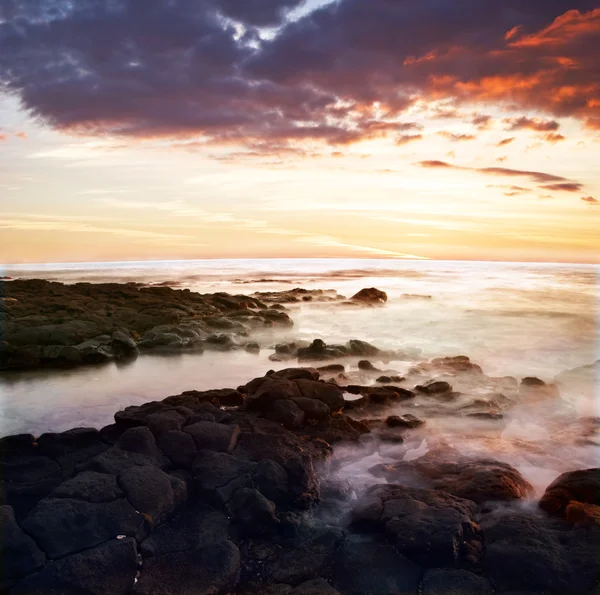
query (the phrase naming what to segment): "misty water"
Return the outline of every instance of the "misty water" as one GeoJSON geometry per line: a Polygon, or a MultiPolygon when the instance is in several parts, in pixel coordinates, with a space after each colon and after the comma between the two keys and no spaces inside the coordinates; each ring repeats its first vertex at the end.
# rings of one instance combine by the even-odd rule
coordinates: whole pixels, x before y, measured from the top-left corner
{"type": "MultiPolygon", "coordinates": [[[[327,471],[358,485],[374,482],[367,469],[379,462],[414,459],[432,449],[452,447],[464,453],[507,461],[517,467],[539,492],[561,471],[597,465],[599,437],[592,418],[600,413],[599,352],[600,266],[569,265],[325,259],[313,260],[191,261],[10,266],[0,273],[15,278],[42,278],[66,282],[139,282],[168,285],[206,293],[219,291],[248,294],[258,291],[279,291],[295,287],[333,289],[348,297],[363,287],[376,287],[388,292],[388,303],[380,308],[343,308],[338,305],[311,302],[289,305],[294,329],[256,338],[263,348],[258,356],[241,351],[163,356],[146,354],[127,364],[114,363],[70,370],[2,373],[0,377],[0,435],[21,432],[61,431],[76,426],[101,426],[111,423],[115,410],[190,390],[238,386],[270,370],[297,364],[268,361],[274,343],[284,340],[321,338],[328,343],[344,343],[353,337],[368,341],[383,349],[402,350],[404,357],[381,366],[405,374],[414,364],[440,356],[467,355],[491,377],[535,377],[558,384],[561,399],[519,403],[497,421],[460,417],[438,405],[436,411],[416,403],[399,405],[394,413],[416,413],[428,423],[408,433],[404,445],[386,444],[368,438],[359,446],[337,447],[333,466],[327,471]]],[[[469,386],[473,396],[491,388],[469,386]]],[[[356,361],[342,362],[356,375],[356,361]]]]}

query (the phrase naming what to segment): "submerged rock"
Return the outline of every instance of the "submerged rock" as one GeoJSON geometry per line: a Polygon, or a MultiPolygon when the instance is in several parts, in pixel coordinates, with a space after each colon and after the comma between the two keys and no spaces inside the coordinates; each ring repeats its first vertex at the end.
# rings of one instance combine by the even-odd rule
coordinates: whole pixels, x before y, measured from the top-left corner
{"type": "Polygon", "coordinates": [[[383,304],[388,300],[387,295],[384,291],[374,288],[363,288],[349,299],[352,301],[371,304],[383,304]]]}

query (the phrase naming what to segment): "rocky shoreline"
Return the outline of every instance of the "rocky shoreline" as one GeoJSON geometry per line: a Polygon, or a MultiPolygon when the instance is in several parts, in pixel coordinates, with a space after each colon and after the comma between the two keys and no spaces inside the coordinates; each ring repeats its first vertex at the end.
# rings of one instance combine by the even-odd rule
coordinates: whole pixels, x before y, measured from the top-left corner
{"type": "Polygon", "coordinates": [[[261,350],[260,340],[273,338],[278,330],[294,326],[287,305],[302,302],[334,302],[341,306],[371,306],[383,304],[387,299],[386,293],[374,288],[363,289],[348,300],[334,291],[294,289],[282,292],[261,292],[251,296],[222,293],[201,294],[185,289],[174,289],[162,285],[146,286],[136,283],[76,283],[71,285],[37,279],[30,280],[0,280],[0,370],[72,367],[135,358],[140,352],[171,353],[191,352],[200,353],[207,349],[223,351],[242,349],[255,353],[261,350]]]}
{"type": "MultiPolygon", "coordinates": [[[[512,398],[556,399],[556,388],[532,378],[521,381],[489,378],[464,356],[425,362],[397,384],[344,384],[340,374],[353,375],[335,365],[320,368],[287,368],[253,380],[241,387],[200,392],[192,391],[116,412],[114,423],[101,429],[79,428],[56,434],[10,436],[0,439],[2,489],[0,558],[2,565],[1,591],[13,594],[47,593],[142,594],[264,594],[313,595],[403,593],[416,595],[510,593],[597,594],[600,576],[600,469],[583,469],[558,476],[537,501],[531,486],[516,468],[500,461],[469,457],[443,445],[414,460],[372,467],[373,485],[359,492],[336,476],[336,449],[341,445],[401,443],[412,433],[423,430],[422,414],[452,402],[452,415],[469,415],[456,388],[466,379],[504,388],[513,395],[486,404],[487,409],[507,407],[512,398]],[[407,408],[402,415],[387,415],[400,405],[407,408]]],[[[493,416],[484,423],[500,423],[493,416]]]]}

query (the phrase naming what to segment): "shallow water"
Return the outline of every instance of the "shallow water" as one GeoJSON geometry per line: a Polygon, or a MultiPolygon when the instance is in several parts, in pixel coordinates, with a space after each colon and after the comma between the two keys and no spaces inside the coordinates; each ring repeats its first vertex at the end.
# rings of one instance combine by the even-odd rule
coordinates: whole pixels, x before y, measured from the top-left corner
{"type": "MultiPolygon", "coordinates": [[[[389,300],[385,307],[357,309],[317,303],[304,303],[290,306],[295,328],[275,337],[261,338],[263,350],[259,356],[242,352],[190,354],[175,356],[144,355],[126,365],[112,364],[72,370],[8,373],[0,375],[0,435],[24,431],[36,434],[79,426],[100,426],[110,423],[117,409],[193,389],[235,387],[272,369],[288,366],[267,360],[275,340],[323,338],[326,342],[345,342],[352,337],[367,340],[381,348],[406,350],[412,356],[389,365],[402,373],[415,361],[438,356],[466,354],[491,376],[537,376],[549,382],[563,371],[591,364],[599,359],[600,266],[371,260],[322,260],[204,261],[8,266],[0,274],[15,277],[38,277],[67,282],[132,281],[167,284],[203,292],[225,291],[233,293],[286,290],[295,287],[334,289],[348,297],[361,288],[375,286],[388,292],[389,300]]],[[[501,429],[482,422],[457,423],[453,418],[429,420],[424,429],[415,432],[400,454],[426,452],[432,432],[479,454],[488,453],[518,465],[534,485],[545,485],[562,468],[595,461],[598,446],[570,447],[549,457],[529,454],[519,440],[539,445],[548,442],[550,428],[543,409],[513,411],[501,429]]],[[[600,387],[596,373],[588,371],[562,377],[561,393],[579,415],[599,415],[600,387]]],[[[367,447],[347,469],[347,474],[359,478],[372,457],[385,460],[386,453],[367,447]]]]}

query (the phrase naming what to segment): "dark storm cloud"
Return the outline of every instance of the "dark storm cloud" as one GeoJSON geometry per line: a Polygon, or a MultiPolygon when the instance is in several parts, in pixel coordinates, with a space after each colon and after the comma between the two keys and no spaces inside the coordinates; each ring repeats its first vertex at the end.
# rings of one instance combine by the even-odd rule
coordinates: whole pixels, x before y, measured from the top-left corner
{"type": "MultiPolygon", "coordinates": [[[[574,11],[570,0],[484,2],[479,1],[338,0],[291,23],[284,16],[303,2],[294,0],[4,0],[0,4],[0,83],[6,92],[16,95],[27,110],[53,127],[75,133],[128,135],[138,137],[202,138],[208,142],[279,145],[308,141],[340,145],[390,135],[402,140],[403,125],[395,120],[417,99],[449,100],[445,117],[457,116],[461,103],[504,104],[542,111],[551,116],[575,116],[593,128],[600,119],[600,88],[599,57],[600,9],[593,10],[594,2],[581,0],[574,11]],[[279,27],[266,36],[257,27],[279,27]]],[[[489,123],[488,116],[473,116],[472,124],[481,129],[489,123]]],[[[507,125],[528,129],[526,116],[507,125]]],[[[557,128],[532,128],[549,134],[557,128]]]]}

